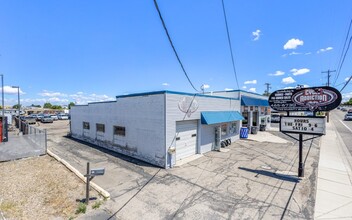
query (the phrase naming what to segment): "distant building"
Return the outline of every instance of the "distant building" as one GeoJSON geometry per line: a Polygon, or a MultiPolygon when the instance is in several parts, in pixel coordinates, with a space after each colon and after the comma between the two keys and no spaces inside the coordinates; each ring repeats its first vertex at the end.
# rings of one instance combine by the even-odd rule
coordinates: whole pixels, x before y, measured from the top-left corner
{"type": "Polygon", "coordinates": [[[243,117],[240,113],[241,109],[241,101],[239,97],[225,97],[213,95],[196,94],[168,91],[152,92],[117,96],[115,101],[91,103],[87,105],[80,105],[72,106],[70,111],[71,117],[71,131],[72,137],[142,160],[161,167],[168,168],[173,167],[176,162],[194,155],[220,149],[221,145],[225,145],[238,139],[243,117]]]}

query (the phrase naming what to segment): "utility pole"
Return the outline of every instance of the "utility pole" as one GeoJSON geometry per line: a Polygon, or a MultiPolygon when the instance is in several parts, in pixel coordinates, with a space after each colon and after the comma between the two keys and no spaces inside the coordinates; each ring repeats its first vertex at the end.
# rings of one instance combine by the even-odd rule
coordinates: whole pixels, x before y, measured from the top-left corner
{"type": "Polygon", "coordinates": [[[327,71],[323,71],[320,73],[327,73],[328,81],[327,82],[327,86],[330,86],[330,80],[331,74],[329,73],[336,72],[336,70],[332,70],[328,69],[327,71]]]}
{"type": "MultiPolygon", "coordinates": [[[[327,71],[322,71],[322,73],[327,73],[328,81],[327,82],[327,86],[330,86],[330,80],[331,74],[329,73],[334,72],[336,72],[336,70],[332,70],[328,69],[327,71]]],[[[330,115],[329,116],[329,112],[330,111],[326,112],[327,120],[328,124],[329,123],[330,115]]]]}
{"type": "Polygon", "coordinates": [[[269,89],[271,88],[270,85],[272,84],[269,83],[265,83],[265,84],[267,88],[264,94],[264,95],[269,96],[269,89]]]}

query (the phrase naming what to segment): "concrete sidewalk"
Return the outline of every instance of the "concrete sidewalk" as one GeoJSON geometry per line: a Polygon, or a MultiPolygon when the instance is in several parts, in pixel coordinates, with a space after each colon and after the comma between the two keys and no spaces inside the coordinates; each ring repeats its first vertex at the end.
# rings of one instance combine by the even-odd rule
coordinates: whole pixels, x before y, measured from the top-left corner
{"type": "Polygon", "coordinates": [[[317,219],[352,219],[352,175],[351,168],[352,158],[345,145],[332,122],[327,123],[326,135],[322,137],[320,155],[318,170],[317,191],[314,217],[317,219]]]}

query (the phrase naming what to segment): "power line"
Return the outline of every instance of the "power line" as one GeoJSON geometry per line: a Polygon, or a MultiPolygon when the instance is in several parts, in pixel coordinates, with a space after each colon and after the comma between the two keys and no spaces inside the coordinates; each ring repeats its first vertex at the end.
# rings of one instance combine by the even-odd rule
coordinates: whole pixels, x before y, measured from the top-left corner
{"type": "Polygon", "coordinates": [[[160,11],[156,0],[154,0],[154,4],[157,11],[159,15],[159,17],[161,21],[166,34],[168,38],[170,44],[173,50],[180,65],[188,81],[195,91],[199,92],[193,84],[188,75],[183,65],[175,48],[168,31],[165,23],[162,16],[160,11]]]}
{"type": "Polygon", "coordinates": [[[222,0],[222,5],[224,16],[225,23],[226,27],[227,35],[229,45],[231,54],[231,57],[233,69],[235,76],[237,87],[239,90],[239,86],[237,76],[235,65],[233,52],[232,47],[229,31],[227,20],[226,12],[225,9],[224,0],[222,0]]]}
{"type": "Polygon", "coordinates": [[[352,35],[349,40],[349,42],[346,50],[341,63],[340,64],[339,69],[338,67],[338,72],[337,77],[338,77],[341,71],[342,65],[343,65],[347,54],[352,40],[352,35]]]}
{"type": "MultiPolygon", "coordinates": [[[[343,49],[342,49],[340,58],[338,64],[338,72],[335,78],[334,84],[334,86],[339,76],[341,70],[340,66],[341,67],[343,62],[342,61],[342,57],[344,61],[344,59],[346,55],[346,52],[345,55],[343,55],[345,50],[346,45],[348,38],[352,23],[352,19],[351,18],[348,30],[346,36],[344,43],[343,49]]],[[[351,37],[350,40],[351,42],[351,37]]]]}
{"type": "Polygon", "coordinates": [[[341,93],[343,90],[348,84],[351,80],[352,78],[352,74],[351,76],[347,81],[343,87],[340,91],[341,93]]]}

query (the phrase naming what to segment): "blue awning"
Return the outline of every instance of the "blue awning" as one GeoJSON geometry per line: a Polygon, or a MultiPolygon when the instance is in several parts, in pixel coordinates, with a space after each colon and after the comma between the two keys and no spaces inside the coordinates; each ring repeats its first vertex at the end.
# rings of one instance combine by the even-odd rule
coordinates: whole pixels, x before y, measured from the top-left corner
{"type": "Polygon", "coordinates": [[[201,123],[204,124],[210,125],[213,124],[223,123],[235,121],[244,120],[243,116],[237,111],[207,111],[205,112],[201,112],[201,123]]]}
{"type": "Polygon", "coordinates": [[[260,99],[255,98],[246,96],[242,96],[241,99],[241,105],[244,106],[269,106],[268,100],[260,99]]]}

